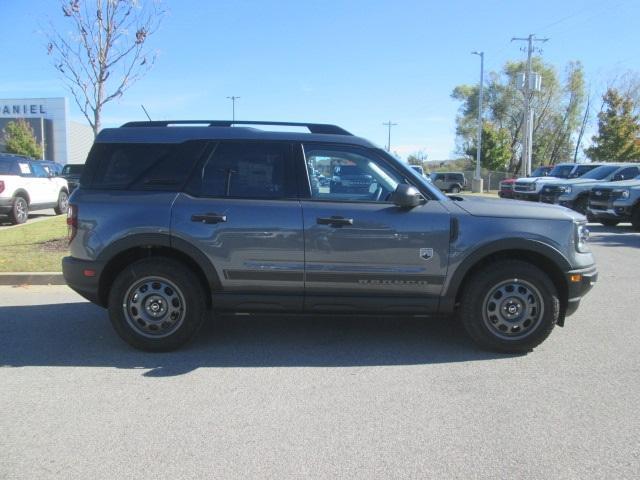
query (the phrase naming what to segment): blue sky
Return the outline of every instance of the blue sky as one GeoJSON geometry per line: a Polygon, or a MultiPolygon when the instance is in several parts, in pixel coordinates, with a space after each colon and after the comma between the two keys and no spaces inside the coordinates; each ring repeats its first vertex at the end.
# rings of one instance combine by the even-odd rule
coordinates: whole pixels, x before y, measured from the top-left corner
{"type": "MultiPolygon", "coordinates": [[[[139,106],[143,102],[154,119],[224,119],[232,117],[229,95],[238,95],[237,119],[331,122],[385,146],[387,129],[381,124],[389,119],[398,124],[392,131],[392,148],[402,155],[424,149],[430,160],[451,158],[455,144],[455,115],[459,105],[449,97],[457,84],[478,82],[479,58],[470,54],[471,50],[485,50],[487,70],[498,70],[506,60],[521,58],[520,44],[509,42],[512,36],[522,37],[532,33],[550,37],[542,56],[562,70],[569,60],[582,60],[594,95],[601,93],[609,80],[628,70],[640,70],[639,30],[640,0],[625,0],[447,1],[408,0],[306,1],[273,0],[225,1],[165,0],[167,14],[158,33],[149,42],[160,53],[155,68],[121,99],[104,108],[104,126],[114,126],[126,121],[146,118],[139,106]]],[[[0,46],[5,61],[0,74],[0,98],[61,96],[68,95],[45,53],[46,40],[40,31],[51,20],[63,24],[57,0],[32,0],[20,2],[0,0],[3,29],[0,46]]],[[[73,118],[80,120],[82,116],[71,100],[73,118]]]]}

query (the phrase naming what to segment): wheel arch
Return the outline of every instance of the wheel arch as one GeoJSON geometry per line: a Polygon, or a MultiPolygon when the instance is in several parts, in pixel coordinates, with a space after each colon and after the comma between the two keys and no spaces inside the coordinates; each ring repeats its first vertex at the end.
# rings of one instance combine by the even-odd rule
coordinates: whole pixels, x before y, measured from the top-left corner
{"type": "Polygon", "coordinates": [[[18,188],[13,194],[12,197],[15,198],[15,197],[20,196],[26,199],[26,200],[29,206],[31,202],[30,197],[26,189],[22,188],[18,188]]]}
{"type": "Polygon", "coordinates": [[[556,287],[560,296],[561,304],[561,319],[566,309],[568,297],[568,286],[564,273],[572,269],[571,264],[559,251],[548,245],[538,241],[523,239],[503,239],[479,247],[466,257],[455,270],[443,294],[440,311],[447,312],[453,312],[465,289],[465,285],[474,274],[494,262],[506,259],[513,259],[522,260],[532,264],[547,273],[556,287]]]}
{"type": "Polygon", "coordinates": [[[194,246],[183,240],[173,238],[166,234],[138,234],[116,241],[102,252],[97,260],[104,265],[101,272],[98,289],[99,305],[106,306],[110,289],[117,275],[130,264],[141,259],[155,257],[165,257],[175,259],[185,264],[195,273],[204,289],[208,294],[206,300],[207,306],[211,306],[211,292],[220,288],[221,284],[216,271],[206,255],[194,246]]]}

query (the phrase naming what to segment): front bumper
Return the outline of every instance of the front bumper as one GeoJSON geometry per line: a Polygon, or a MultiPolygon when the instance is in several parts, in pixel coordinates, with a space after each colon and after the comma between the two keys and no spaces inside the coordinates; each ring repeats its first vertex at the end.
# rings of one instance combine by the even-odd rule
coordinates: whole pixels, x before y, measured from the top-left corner
{"type": "Polygon", "coordinates": [[[514,198],[520,200],[531,201],[538,202],[540,199],[540,193],[538,192],[530,192],[514,191],[514,198]]]}
{"type": "Polygon", "coordinates": [[[619,207],[603,209],[588,207],[588,213],[595,218],[599,218],[623,221],[631,219],[631,210],[626,207],[619,207]]]}
{"type": "Polygon", "coordinates": [[[0,214],[6,214],[10,213],[13,207],[13,198],[0,198],[0,214]]]}
{"type": "Polygon", "coordinates": [[[70,256],[62,258],[62,265],[63,275],[68,286],[88,300],[99,305],[104,306],[99,295],[99,290],[100,276],[104,267],[103,263],[94,261],[82,260],[70,256]],[[87,274],[92,271],[94,274],[87,274]]]}
{"type": "Polygon", "coordinates": [[[570,316],[576,311],[582,298],[592,289],[598,278],[597,266],[593,265],[583,269],[574,270],[566,272],[565,276],[568,287],[567,304],[565,314],[565,316],[570,316]]]}

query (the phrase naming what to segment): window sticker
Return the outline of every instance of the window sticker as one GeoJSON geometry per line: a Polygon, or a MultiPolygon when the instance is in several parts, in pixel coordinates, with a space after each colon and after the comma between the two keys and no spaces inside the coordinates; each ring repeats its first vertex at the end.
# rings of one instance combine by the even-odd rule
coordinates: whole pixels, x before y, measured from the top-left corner
{"type": "Polygon", "coordinates": [[[25,163],[19,163],[21,174],[31,174],[31,170],[30,169],[29,164],[25,163]]]}

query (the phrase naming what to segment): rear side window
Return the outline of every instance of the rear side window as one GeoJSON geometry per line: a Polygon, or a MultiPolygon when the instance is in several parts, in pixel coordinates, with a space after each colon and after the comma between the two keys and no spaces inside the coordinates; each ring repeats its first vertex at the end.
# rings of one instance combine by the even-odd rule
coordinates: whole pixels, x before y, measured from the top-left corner
{"type": "Polygon", "coordinates": [[[209,197],[221,197],[255,199],[277,199],[290,197],[294,196],[295,186],[294,170],[291,164],[290,145],[286,143],[272,142],[221,142],[204,165],[200,175],[195,176],[187,190],[197,195],[209,197]]]}
{"type": "Polygon", "coordinates": [[[179,189],[186,180],[193,167],[202,154],[206,146],[206,141],[192,141],[177,144],[132,143],[124,144],[96,143],[92,149],[87,164],[94,168],[86,168],[85,172],[93,170],[90,181],[84,174],[81,180],[82,186],[97,189],[158,190],[169,191],[174,191],[179,189]]]}
{"type": "Polygon", "coordinates": [[[0,175],[20,175],[20,171],[18,165],[18,163],[14,160],[6,160],[0,159],[0,175]]]}

